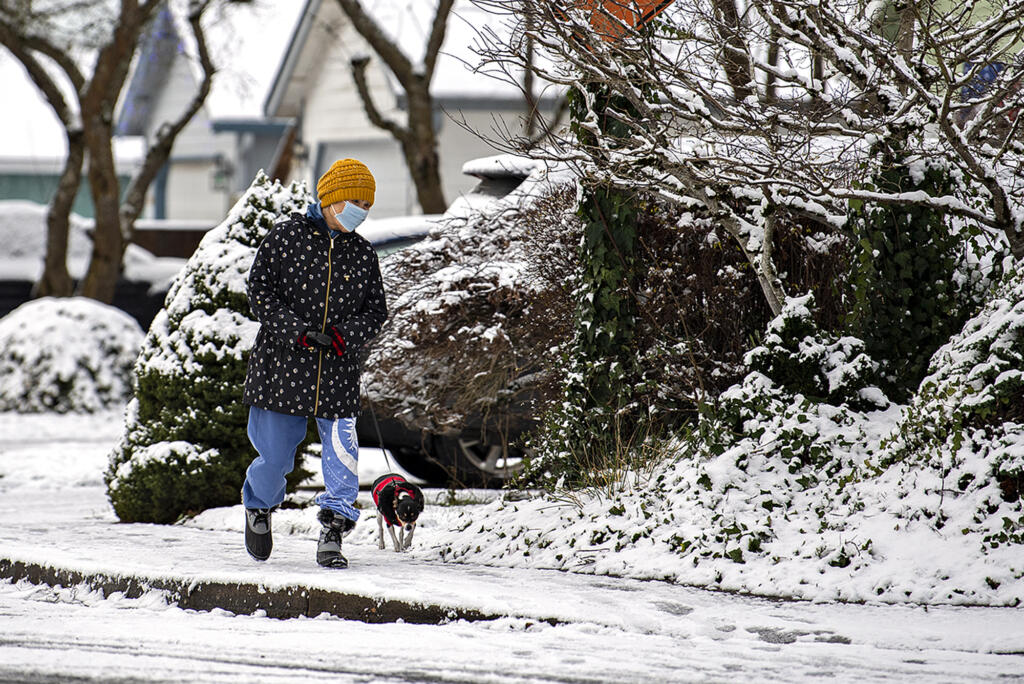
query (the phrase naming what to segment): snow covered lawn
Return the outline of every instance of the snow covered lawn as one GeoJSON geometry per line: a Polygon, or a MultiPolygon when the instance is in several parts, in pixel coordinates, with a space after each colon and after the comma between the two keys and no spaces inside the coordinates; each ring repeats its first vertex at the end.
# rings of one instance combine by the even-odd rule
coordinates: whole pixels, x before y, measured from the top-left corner
{"type": "MultiPolygon", "coordinates": [[[[265,565],[252,562],[242,549],[239,507],[211,511],[184,527],[117,523],[104,496],[101,473],[121,427],[119,414],[0,416],[0,556],[86,570],[260,582],[265,585],[302,584],[399,599],[426,600],[509,615],[497,620],[436,625],[368,624],[328,617],[276,620],[265,617],[181,610],[156,590],[136,599],[101,595],[82,586],[53,588],[0,580],[0,612],[4,637],[0,646],[0,680],[115,680],[240,682],[293,680],[335,674],[343,681],[405,680],[414,681],[683,681],[712,680],[801,681],[826,677],[845,681],[975,681],[1017,678],[1024,669],[1024,610],[1007,608],[876,606],[769,601],[652,582],[535,570],[446,563],[428,557],[452,519],[486,510],[492,503],[428,507],[416,539],[417,553],[400,555],[375,549],[371,512],[345,544],[353,567],[340,573],[315,566],[312,511],[284,511],[275,521],[275,554],[265,565]]],[[[369,471],[375,456],[368,453],[362,458],[369,471]]]]}

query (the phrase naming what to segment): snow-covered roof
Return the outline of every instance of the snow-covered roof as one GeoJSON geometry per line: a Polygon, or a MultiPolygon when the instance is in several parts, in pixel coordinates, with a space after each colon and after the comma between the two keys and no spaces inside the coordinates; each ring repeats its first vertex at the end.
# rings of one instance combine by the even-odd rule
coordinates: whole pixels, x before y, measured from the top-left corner
{"type": "MultiPolygon", "coordinates": [[[[0,273],[6,279],[36,281],[43,273],[46,237],[46,207],[33,202],[17,200],[0,200],[0,244],[5,245],[0,257],[0,273]]],[[[128,280],[148,282],[158,289],[165,290],[172,279],[185,263],[184,259],[156,256],[136,245],[130,244],[125,252],[124,275],[128,280]]],[[[82,278],[86,272],[92,252],[92,242],[88,235],[95,221],[71,213],[67,260],[69,271],[74,278],[82,278]]]]}

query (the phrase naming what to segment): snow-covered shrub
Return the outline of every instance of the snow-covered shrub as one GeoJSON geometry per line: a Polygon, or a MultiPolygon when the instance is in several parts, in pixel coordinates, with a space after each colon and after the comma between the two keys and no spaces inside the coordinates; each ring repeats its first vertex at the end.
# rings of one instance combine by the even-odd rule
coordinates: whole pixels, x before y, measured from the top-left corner
{"type": "MultiPolygon", "coordinates": [[[[619,490],[556,491],[538,499],[496,502],[452,522],[453,529],[431,552],[445,559],[663,579],[733,591],[834,600],[1020,605],[1024,600],[1024,503],[1019,492],[1024,463],[1024,273],[1008,275],[976,316],[931,358],[930,373],[908,407],[889,403],[879,390],[861,389],[862,411],[853,402],[837,405],[798,393],[753,370],[719,397],[717,411],[704,413],[691,429],[658,445],[662,452],[647,469],[621,473],[619,490]]],[[[854,353],[829,362],[835,369],[859,357],[859,344],[839,346],[854,353]]],[[[791,300],[786,313],[770,325],[775,330],[798,308],[791,300]]],[[[817,388],[822,381],[817,372],[806,375],[817,388]]]]}
{"type": "MultiPolygon", "coordinates": [[[[590,458],[576,447],[583,408],[565,393],[554,394],[542,428],[532,441],[528,478],[540,484],[592,480],[601,460],[608,460],[619,471],[623,465],[646,463],[657,449],[651,441],[684,430],[695,420],[703,404],[711,401],[750,372],[743,360],[752,338],[761,335],[772,316],[744,254],[733,248],[726,231],[702,211],[652,201],[640,216],[641,251],[647,267],[634,292],[640,303],[629,370],[633,401],[645,416],[643,429],[631,440],[613,434],[606,448],[613,458],[590,458]]],[[[779,217],[774,249],[784,282],[789,290],[812,292],[821,306],[806,307],[814,317],[801,321],[806,329],[836,330],[842,317],[842,276],[846,271],[846,241],[835,227],[803,221],[788,215],[779,217]]],[[[849,354],[845,368],[832,369],[837,391],[848,391],[854,398],[866,379],[840,378],[841,370],[851,371],[857,355],[843,346],[857,341],[824,332],[815,334],[820,349],[838,365],[841,354],[849,354]]],[[[559,371],[567,378],[585,373],[569,345],[562,349],[559,371]]],[[[564,280],[570,303],[579,279],[570,273],[564,280]]],[[[626,374],[626,367],[619,365],[612,370],[626,374]]]]}
{"type": "MultiPolygon", "coordinates": [[[[414,428],[426,428],[436,432],[457,432],[468,424],[488,424],[489,428],[503,430],[511,423],[520,428],[532,420],[528,402],[554,364],[550,354],[565,326],[547,305],[554,285],[532,269],[527,251],[541,230],[571,237],[577,230],[571,209],[574,193],[560,174],[536,163],[523,183],[504,198],[479,207],[469,206],[454,212],[424,240],[382,260],[382,274],[389,301],[389,319],[370,352],[364,377],[366,390],[375,405],[414,428]]],[[[562,246],[545,242],[549,260],[557,260],[562,246]]]]}
{"type": "MultiPolygon", "coordinates": [[[[258,328],[247,303],[247,275],[258,246],[279,216],[306,209],[307,191],[300,183],[285,188],[260,173],[223,222],[207,234],[172,286],[164,306],[151,325],[135,367],[136,396],[126,411],[124,434],[111,455],[105,479],[114,510],[122,521],[172,522],[188,513],[238,502],[246,468],[253,456],[246,434],[247,410],[241,400],[248,356],[258,328]]],[[[303,476],[300,453],[291,482],[303,476]]]]}
{"type": "Polygon", "coordinates": [[[22,305],[0,320],[0,410],[28,412],[88,412],[121,407],[131,397],[131,369],[142,342],[143,333],[136,321],[123,311],[87,298],[42,298],[22,305]]]}
{"type": "Polygon", "coordinates": [[[813,294],[787,299],[781,314],[770,322],[762,344],[749,351],[744,361],[750,369],[765,375],[777,385],[791,393],[804,395],[813,401],[825,401],[834,405],[848,404],[858,406],[865,402],[878,403],[880,394],[873,385],[878,366],[863,352],[864,344],[862,340],[848,336],[839,337],[821,332],[811,312],[814,307],[813,294]]]}
{"type": "MultiPolygon", "coordinates": [[[[925,375],[931,355],[964,323],[973,305],[969,290],[960,287],[956,275],[958,265],[964,258],[971,231],[953,229],[952,221],[945,211],[936,208],[912,205],[896,208],[890,205],[851,201],[850,225],[855,239],[854,302],[851,320],[854,333],[865,341],[868,353],[882,363],[886,390],[905,399],[925,375]]],[[[935,197],[958,193],[958,184],[949,165],[940,158],[904,159],[890,151],[881,161],[882,167],[865,188],[880,193],[923,193],[935,197]]]]}
{"type": "Polygon", "coordinates": [[[933,355],[928,373],[878,460],[897,490],[905,497],[900,513],[909,520],[922,520],[938,529],[982,533],[984,550],[997,548],[1002,544],[1024,544],[1024,372],[1024,268],[1010,272],[980,310],[951,340],[933,355]]]}

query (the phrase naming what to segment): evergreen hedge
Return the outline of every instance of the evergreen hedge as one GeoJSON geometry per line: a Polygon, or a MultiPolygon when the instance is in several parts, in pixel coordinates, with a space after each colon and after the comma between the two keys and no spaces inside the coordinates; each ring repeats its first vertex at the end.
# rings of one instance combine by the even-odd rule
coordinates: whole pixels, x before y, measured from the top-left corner
{"type": "MultiPolygon", "coordinates": [[[[246,469],[254,455],[246,434],[248,408],[241,401],[248,356],[258,328],[247,302],[247,275],[258,246],[279,216],[306,208],[307,194],[304,184],[281,185],[261,172],[221,224],[209,232],[177,278],[145,339],[134,370],[135,397],[126,408],[124,433],[111,455],[105,478],[108,496],[120,521],[169,523],[211,507],[238,504],[246,469]]],[[[289,481],[290,485],[304,477],[301,452],[289,481]]]]}
{"type": "MultiPolygon", "coordinates": [[[[971,296],[956,284],[955,273],[967,245],[967,236],[952,229],[946,213],[934,208],[918,206],[896,206],[855,201],[851,205],[850,219],[856,247],[853,274],[854,303],[850,317],[852,334],[864,340],[866,352],[882,365],[881,386],[894,398],[905,400],[916,388],[925,375],[933,353],[960,329],[970,312],[971,296]]],[[[934,198],[956,193],[957,185],[942,159],[923,159],[910,164],[894,152],[866,188],[886,193],[923,192],[934,198]]]]}

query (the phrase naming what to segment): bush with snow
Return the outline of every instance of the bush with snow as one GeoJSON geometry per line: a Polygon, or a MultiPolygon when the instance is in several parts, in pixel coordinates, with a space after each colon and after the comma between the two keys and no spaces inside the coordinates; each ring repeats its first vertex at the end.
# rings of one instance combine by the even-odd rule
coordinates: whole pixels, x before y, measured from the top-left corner
{"type": "MultiPolygon", "coordinates": [[[[608,439],[580,438],[588,425],[587,408],[566,391],[556,394],[544,415],[544,424],[529,443],[532,453],[524,480],[539,484],[602,484],[604,464],[611,461],[617,470],[630,463],[647,461],[651,438],[688,430],[706,404],[743,378],[752,368],[771,375],[778,383],[810,397],[837,396],[859,399],[859,389],[871,385],[871,362],[860,351],[863,346],[858,340],[827,332],[838,328],[842,312],[842,274],[846,272],[847,241],[834,227],[806,224],[792,218],[778,221],[775,252],[787,290],[814,293],[814,307],[806,296],[792,303],[803,302],[803,316],[788,315],[778,321],[756,353],[744,363],[751,339],[760,336],[773,317],[743,252],[731,248],[726,231],[703,211],[650,201],[639,216],[639,234],[645,268],[633,287],[639,302],[632,344],[633,358],[612,365],[607,371],[627,375],[632,386],[630,411],[639,408],[643,415],[640,428],[624,429],[615,421],[608,439]]],[[[572,345],[564,345],[557,371],[568,384],[590,373],[572,345]]],[[[560,276],[570,302],[588,296],[580,291],[579,262],[560,276]]],[[[600,363],[588,360],[592,371],[600,363]]]]}
{"type": "Polygon", "coordinates": [[[864,351],[864,341],[854,337],[829,335],[819,330],[811,311],[815,307],[813,294],[788,299],[780,313],[769,325],[763,342],[746,354],[745,363],[750,369],[768,377],[778,386],[793,394],[800,394],[816,401],[824,401],[836,405],[848,404],[858,406],[880,402],[880,392],[872,385],[879,367],[864,351]]]}
{"type": "Polygon", "coordinates": [[[928,374],[912,399],[879,460],[900,502],[901,515],[913,521],[980,539],[980,552],[986,553],[1005,545],[1024,545],[1024,343],[1024,269],[1009,272],[978,314],[932,356],[928,374]]]}
{"type": "MultiPolygon", "coordinates": [[[[1024,273],[1006,278],[977,315],[932,357],[930,373],[908,406],[894,405],[868,383],[871,360],[862,359],[859,340],[838,341],[814,334],[802,338],[810,368],[798,375],[774,374],[789,387],[756,370],[721,395],[718,411],[705,413],[692,429],[661,444],[642,466],[617,474],[614,486],[578,491],[559,490],[535,499],[498,501],[453,521],[451,533],[440,535],[433,552],[444,559],[662,579],[719,589],[822,600],[1011,605],[1024,603],[1024,501],[1020,495],[1024,451],[1024,273]],[[847,390],[826,401],[831,377],[845,381],[847,390]],[[817,399],[794,390],[813,388],[817,399]]],[[[785,312],[769,325],[776,334],[803,317],[808,301],[789,301],[785,312]]],[[[784,335],[761,351],[747,356],[747,363],[765,363],[773,350],[787,352],[784,335]]],[[[782,370],[777,358],[767,369],[782,370]]]]}
{"type": "Polygon", "coordinates": [[[458,431],[465,425],[496,415],[516,421],[530,420],[526,399],[555,364],[550,349],[562,331],[547,304],[554,285],[534,271],[529,250],[540,229],[557,240],[543,243],[553,261],[567,248],[563,240],[575,230],[571,206],[574,194],[566,176],[532,163],[530,175],[506,197],[478,206],[458,202],[426,239],[384,259],[381,264],[385,290],[389,298],[389,319],[369,354],[365,377],[366,392],[376,405],[413,427],[442,432],[458,431]]]}
{"type": "Polygon", "coordinates": [[[0,410],[28,412],[91,412],[123,406],[131,395],[131,370],[144,336],[137,322],[123,311],[87,298],[42,298],[22,305],[0,320],[0,410]]]}
{"type": "MultiPolygon", "coordinates": [[[[281,186],[260,173],[226,218],[206,236],[175,281],[144,342],[135,367],[136,397],[126,409],[124,434],[111,455],[105,479],[114,510],[122,521],[172,522],[189,513],[238,502],[246,468],[253,455],[246,433],[247,411],[241,400],[248,357],[258,328],[247,301],[247,275],[258,246],[278,218],[293,211],[304,211],[308,198],[304,185],[281,186]]],[[[290,483],[305,476],[299,455],[290,483]]]]}

